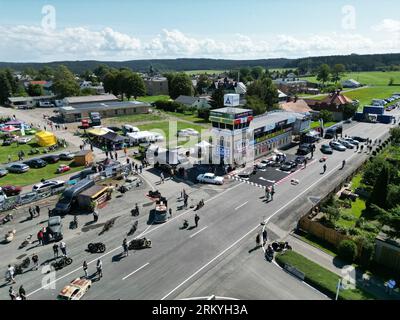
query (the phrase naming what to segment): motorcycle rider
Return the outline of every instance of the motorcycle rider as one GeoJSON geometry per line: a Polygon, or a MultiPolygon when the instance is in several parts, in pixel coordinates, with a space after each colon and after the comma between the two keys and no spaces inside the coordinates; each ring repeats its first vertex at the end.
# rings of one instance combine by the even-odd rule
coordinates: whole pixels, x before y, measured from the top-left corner
{"type": "Polygon", "coordinates": [[[21,285],[19,289],[19,295],[21,299],[22,300],[26,300],[26,293],[24,287],[23,289],[23,285],[21,285]]]}
{"type": "Polygon", "coordinates": [[[341,169],[343,169],[346,163],[346,160],[344,160],[342,161],[342,165],[341,169]]]}
{"type": "Polygon", "coordinates": [[[99,258],[97,261],[96,269],[97,267],[97,273],[99,277],[99,279],[102,278],[103,275],[102,270],[102,262],[99,258]]]}
{"type": "Polygon", "coordinates": [[[38,268],[38,255],[35,253],[33,253],[32,258],[32,262],[34,263],[34,267],[33,265],[32,270],[37,270],[38,268]]]}
{"type": "Polygon", "coordinates": [[[127,239],[125,237],[122,244],[123,250],[123,252],[125,256],[126,258],[129,254],[127,239]]]}

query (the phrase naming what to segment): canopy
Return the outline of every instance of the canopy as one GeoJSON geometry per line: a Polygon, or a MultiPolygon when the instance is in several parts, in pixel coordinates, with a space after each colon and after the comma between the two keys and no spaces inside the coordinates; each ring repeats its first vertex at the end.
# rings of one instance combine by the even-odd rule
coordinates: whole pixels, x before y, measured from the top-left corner
{"type": "Polygon", "coordinates": [[[57,139],[53,133],[46,131],[39,131],[41,132],[37,132],[35,136],[36,136],[38,143],[40,146],[45,147],[51,146],[57,143],[57,139]]]}
{"type": "Polygon", "coordinates": [[[162,141],[163,139],[162,135],[159,133],[148,131],[141,131],[137,132],[127,133],[127,135],[130,139],[135,140],[153,140],[162,141]]]}
{"type": "Polygon", "coordinates": [[[124,138],[113,132],[109,132],[107,133],[101,137],[108,140],[109,140],[113,142],[119,142],[124,141],[124,138]]]}
{"type": "Polygon", "coordinates": [[[1,130],[5,132],[11,132],[20,130],[20,129],[15,127],[11,125],[8,125],[1,128],[1,130]]]}
{"type": "Polygon", "coordinates": [[[93,129],[87,130],[87,133],[97,136],[101,136],[105,135],[108,131],[103,129],[104,128],[97,128],[93,129]]]}
{"type": "Polygon", "coordinates": [[[18,120],[12,120],[7,122],[6,121],[6,125],[17,126],[19,126],[25,122],[18,120]]]}

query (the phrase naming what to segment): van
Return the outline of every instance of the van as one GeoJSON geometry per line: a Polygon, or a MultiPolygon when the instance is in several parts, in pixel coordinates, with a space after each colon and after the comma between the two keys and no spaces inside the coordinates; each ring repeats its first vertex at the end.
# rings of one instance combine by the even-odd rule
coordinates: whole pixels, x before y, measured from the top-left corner
{"type": "Polygon", "coordinates": [[[81,180],[86,178],[90,175],[96,172],[91,168],[87,168],[89,169],[85,169],[78,173],[78,174],[71,176],[69,180],[81,180]]]}
{"type": "Polygon", "coordinates": [[[91,179],[84,179],[80,181],[75,185],[65,190],[62,194],[54,209],[55,213],[62,214],[64,215],[69,213],[72,208],[77,200],[77,196],[82,192],[87,189],[91,187],[95,184],[93,180],[91,179]]]}
{"type": "Polygon", "coordinates": [[[337,126],[333,126],[327,129],[326,129],[324,137],[326,139],[331,139],[335,137],[335,135],[340,134],[342,134],[343,130],[343,127],[339,125],[335,125],[337,126]]]}

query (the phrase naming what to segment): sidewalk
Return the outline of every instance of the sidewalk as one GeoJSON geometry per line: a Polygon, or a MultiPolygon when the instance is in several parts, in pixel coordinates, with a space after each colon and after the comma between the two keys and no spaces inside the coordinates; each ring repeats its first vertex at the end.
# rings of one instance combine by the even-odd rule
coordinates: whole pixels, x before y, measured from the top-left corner
{"type": "MultiPolygon", "coordinates": [[[[336,257],[334,257],[311,245],[303,241],[296,234],[291,234],[286,237],[285,241],[288,241],[295,251],[334,273],[341,277],[343,276],[342,269],[349,264],[347,264],[336,257]]],[[[400,300],[400,293],[394,291],[391,295],[385,292],[384,281],[375,276],[371,277],[367,286],[363,284],[362,277],[363,273],[356,269],[356,280],[357,286],[361,288],[365,291],[376,297],[376,299],[383,300],[400,300]]],[[[396,287],[398,287],[398,283],[396,287]]]]}

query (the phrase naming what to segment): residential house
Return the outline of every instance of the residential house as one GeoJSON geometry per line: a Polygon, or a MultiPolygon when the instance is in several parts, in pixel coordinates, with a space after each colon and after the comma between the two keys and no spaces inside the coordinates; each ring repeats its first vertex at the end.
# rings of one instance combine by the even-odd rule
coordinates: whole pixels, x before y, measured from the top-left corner
{"type": "Polygon", "coordinates": [[[299,99],[295,98],[293,100],[280,104],[280,108],[285,111],[290,112],[305,114],[310,114],[310,113],[312,110],[308,105],[303,99],[299,99]]]}
{"type": "Polygon", "coordinates": [[[96,94],[105,94],[105,92],[103,84],[101,83],[98,85],[93,85],[92,81],[85,81],[87,80],[80,82],[80,88],[81,90],[87,88],[92,89],[96,91],[96,94]]]}
{"type": "Polygon", "coordinates": [[[145,87],[146,85],[146,91],[147,95],[153,96],[156,95],[169,95],[169,92],[168,81],[166,77],[155,76],[153,77],[144,77],[145,87]]]}
{"type": "Polygon", "coordinates": [[[342,86],[345,88],[357,88],[363,86],[359,82],[353,79],[347,79],[349,80],[342,81],[342,86]]]}
{"type": "Polygon", "coordinates": [[[195,97],[180,95],[179,97],[175,99],[175,102],[181,103],[182,104],[189,108],[194,108],[198,109],[207,108],[211,108],[211,106],[209,102],[210,98],[209,96],[203,96],[195,97]]]}
{"type": "Polygon", "coordinates": [[[103,94],[105,95],[100,95],[80,96],[67,97],[63,99],[64,105],[88,104],[95,103],[101,103],[114,102],[119,101],[117,97],[115,95],[111,94],[103,94]]]}
{"type": "Polygon", "coordinates": [[[286,94],[293,94],[306,92],[308,87],[308,81],[293,77],[289,77],[291,78],[281,78],[273,80],[273,82],[277,88],[286,94]]]}

